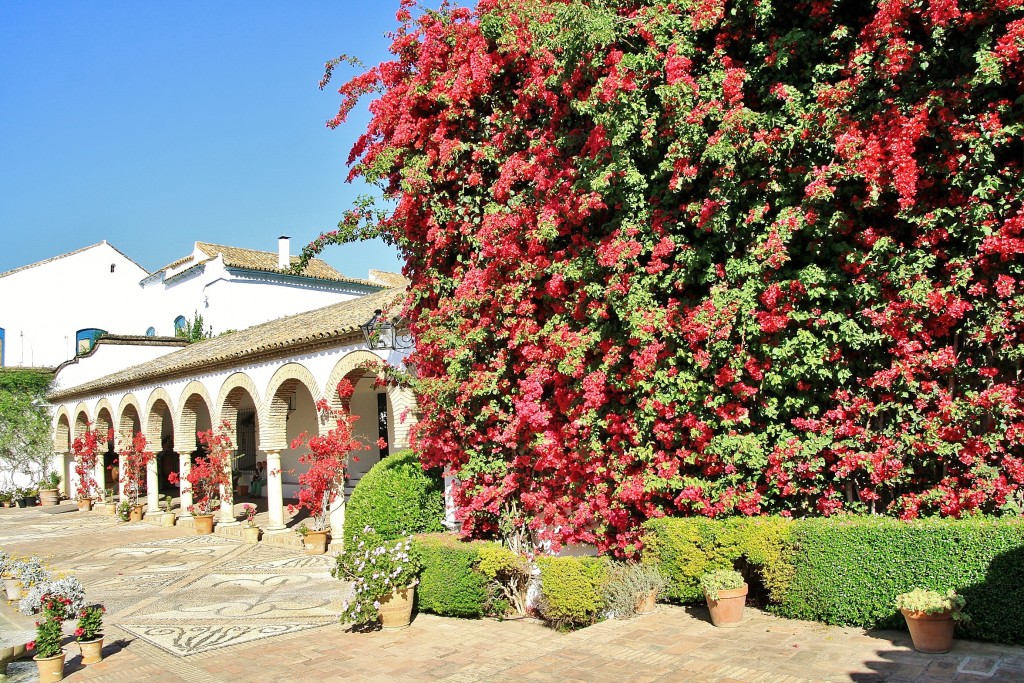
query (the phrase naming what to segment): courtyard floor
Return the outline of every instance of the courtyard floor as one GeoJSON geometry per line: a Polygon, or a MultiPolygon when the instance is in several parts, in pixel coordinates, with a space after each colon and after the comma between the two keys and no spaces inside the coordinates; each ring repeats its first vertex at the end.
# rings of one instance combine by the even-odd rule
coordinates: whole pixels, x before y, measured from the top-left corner
{"type": "MultiPolygon", "coordinates": [[[[959,641],[948,655],[922,655],[912,650],[906,632],[860,630],[782,619],[748,608],[745,622],[737,629],[715,629],[708,621],[706,610],[660,605],[654,613],[625,621],[610,620],[571,634],[556,633],[533,620],[508,621],[447,619],[420,613],[408,629],[395,632],[349,633],[336,621],[345,585],[330,577],[331,558],[305,555],[296,549],[264,543],[252,546],[222,535],[198,536],[189,528],[165,528],[145,523],[123,524],[95,512],[80,514],[67,505],[56,508],[0,509],[0,546],[12,553],[45,556],[56,569],[76,575],[85,585],[89,602],[106,604],[104,662],[84,668],[76,644],[67,643],[66,680],[160,682],[275,681],[676,681],[727,683],[799,683],[818,681],[949,683],[1018,683],[1024,680],[1024,648],[959,641]]],[[[10,664],[10,681],[36,681],[35,666],[30,660],[10,664]]]]}

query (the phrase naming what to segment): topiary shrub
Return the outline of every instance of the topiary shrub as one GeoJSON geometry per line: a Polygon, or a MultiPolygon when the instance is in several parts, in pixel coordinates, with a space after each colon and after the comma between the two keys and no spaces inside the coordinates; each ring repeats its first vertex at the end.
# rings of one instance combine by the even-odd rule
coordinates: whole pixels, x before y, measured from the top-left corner
{"type": "Polygon", "coordinates": [[[609,575],[609,563],[605,558],[585,557],[541,557],[536,560],[540,570],[541,597],[538,607],[541,616],[553,626],[561,630],[583,627],[596,622],[604,606],[603,596],[609,575]]]}
{"type": "Polygon", "coordinates": [[[419,610],[445,616],[479,618],[485,614],[488,600],[488,578],[474,569],[482,549],[498,544],[485,541],[463,541],[450,532],[414,535],[413,548],[423,566],[417,593],[417,602],[419,610]]]}
{"type": "Polygon", "coordinates": [[[704,593],[700,586],[700,577],[710,571],[739,568],[745,569],[749,579],[757,579],[764,588],[772,602],[782,601],[794,572],[791,559],[793,521],[779,517],[743,518],[719,520],[704,518],[661,518],[648,521],[645,525],[643,558],[645,562],[657,564],[668,582],[664,593],[667,598],[681,603],[704,602],[704,593]]]}
{"type": "Polygon", "coordinates": [[[1010,643],[1024,643],[1024,619],[1019,608],[1024,602],[1024,520],[987,518],[931,519],[912,522],[865,517],[800,520],[794,530],[794,558],[795,575],[778,610],[782,615],[845,625],[903,627],[903,621],[895,607],[895,596],[919,587],[942,592],[953,590],[964,597],[970,622],[957,624],[963,635],[979,639],[1010,643]]]}
{"type": "Polygon", "coordinates": [[[444,510],[442,477],[424,472],[413,450],[406,449],[389,456],[373,466],[357,484],[347,504],[344,531],[344,540],[347,547],[354,535],[370,525],[383,539],[394,539],[410,534],[442,531],[444,510]]]}

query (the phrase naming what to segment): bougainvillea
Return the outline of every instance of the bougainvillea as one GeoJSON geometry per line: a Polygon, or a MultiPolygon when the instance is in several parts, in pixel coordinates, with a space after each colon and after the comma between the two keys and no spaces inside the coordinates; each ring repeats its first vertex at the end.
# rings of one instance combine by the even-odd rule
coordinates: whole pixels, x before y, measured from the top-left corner
{"type": "Polygon", "coordinates": [[[121,446],[116,463],[119,469],[120,481],[123,486],[124,497],[122,503],[126,501],[133,507],[139,505],[140,494],[145,488],[147,480],[147,469],[150,462],[153,458],[153,453],[146,450],[147,440],[143,433],[137,432],[130,438],[123,435],[121,446]]]}
{"type": "Polygon", "coordinates": [[[75,438],[71,445],[71,452],[74,459],[74,470],[77,482],[76,487],[76,496],[78,500],[87,500],[101,493],[100,488],[95,478],[95,472],[100,450],[105,450],[108,443],[114,439],[114,433],[112,429],[108,429],[105,433],[98,429],[87,428],[85,432],[79,437],[75,438]]]}
{"type": "Polygon", "coordinates": [[[328,524],[332,505],[343,492],[348,476],[349,459],[358,462],[358,457],[352,453],[369,449],[369,445],[365,444],[353,434],[352,423],[357,418],[349,413],[347,404],[354,392],[354,387],[349,380],[341,380],[337,386],[337,393],[346,407],[333,410],[325,399],[318,400],[317,407],[321,421],[335,423],[326,432],[315,435],[301,434],[292,441],[291,448],[298,449],[305,446],[307,451],[299,457],[299,462],[308,466],[307,470],[298,476],[299,489],[297,505],[288,506],[293,515],[300,507],[308,510],[313,531],[325,530],[328,524]]]}
{"type": "Polygon", "coordinates": [[[231,468],[234,447],[232,438],[233,430],[229,422],[223,420],[216,428],[196,432],[197,438],[203,455],[195,457],[186,476],[182,477],[172,471],[168,476],[168,481],[173,485],[179,485],[183,480],[189,485],[182,488],[182,493],[192,493],[193,503],[188,506],[188,512],[193,515],[210,515],[214,513],[214,509],[224,501],[230,506],[233,500],[231,468]]]}
{"type": "Polygon", "coordinates": [[[425,466],[448,465],[460,478],[457,498],[469,533],[492,532],[509,500],[518,500],[533,526],[558,541],[587,541],[629,552],[639,521],[663,514],[829,514],[852,510],[904,516],[1019,510],[1024,472],[1024,400],[1020,378],[1024,324],[1024,207],[1022,200],[1024,25],[1023,0],[811,0],[803,2],[481,0],[474,9],[446,8],[414,17],[403,0],[390,60],[342,85],[338,126],[361,95],[375,92],[368,129],[351,152],[352,173],[380,187],[386,203],[363,202],[307,249],[307,256],[332,243],[381,235],[398,246],[405,260],[422,420],[414,435],[425,466]]]}

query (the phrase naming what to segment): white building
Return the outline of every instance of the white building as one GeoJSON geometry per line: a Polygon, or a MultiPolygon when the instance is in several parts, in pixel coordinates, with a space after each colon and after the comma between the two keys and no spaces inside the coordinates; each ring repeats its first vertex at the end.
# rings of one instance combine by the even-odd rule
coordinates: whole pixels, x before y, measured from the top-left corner
{"type": "Polygon", "coordinates": [[[95,338],[105,332],[122,338],[138,336],[174,336],[176,329],[201,314],[205,327],[215,334],[244,328],[281,317],[364,296],[401,283],[401,275],[371,271],[372,281],[346,277],[321,260],[313,259],[301,276],[285,271],[298,260],[290,254],[290,239],[279,238],[276,253],[197,242],[190,254],[151,274],[106,242],[0,274],[0,366],[54,367],[92,348],[95,338]]]}

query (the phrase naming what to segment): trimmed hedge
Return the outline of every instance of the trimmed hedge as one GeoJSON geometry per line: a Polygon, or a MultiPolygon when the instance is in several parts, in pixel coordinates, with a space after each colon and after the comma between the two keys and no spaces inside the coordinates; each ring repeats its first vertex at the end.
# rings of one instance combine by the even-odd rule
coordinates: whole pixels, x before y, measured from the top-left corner
{"type": "Polygon", "coordinates": [[[796,526],[793,538],[795,576],[778,610],[783,615],[845,625],[903,627],[903,619],[894,606],[894,596],[918,587],[944,591],[952,588],[966,598],[965,612],[972,620],[956,627],[970,638],[1024,644],[1024,520],[984,518],[952,519],[931,519],[909,522],[879,518],[802,519],[796,526]]]}
{"type": "Polygon", "coordinates": [[[656,563],[668,582],[665,591],[665,597],[682,603],[703,602],[704,598],[699,579],[704,573],[720,569],[742,568],[743,562],[749,567],[747,574],[755,573],[771,600],[776,603],[785,595],[793,575],[793,567],[791,562],[793,521],[779,517],[744,517],[719,520],[704,518],[662,518],[651,520],[645,524],[643,562],[656,563]]]}
{"type": "Polygon", "coordinates": [[[575,628],[589,625],[597,621],[604,606],[603,592],[609,577],[609,563],[606,558],[586,557],[539,557],[536,562],[540,569],[541,597],[539,609],[543,618],[559,629],[575,628]]]}
{"type": "Polygon", "coordinates": [[[907,522],[885,518],[844,516],[825,519],[738,518],[721,520],[662,518],[646,523],[644,561],[657,563],[670,582],[665,595],[679,602],[699,602],[703,600],[697,581],[704,571],[746,565],[747,575],[763,583],[775,611],[783,616],[865,627],[905,627],[894,605],[895,595],[919,587],[943,591],[953,588],[967,599],[965,611],[972,621],[957,626],[968,637],[1007,643],[1024,643],[1024,615],[1019,608],[1024,602],[1024,520],[1018,518],[931,519],[907,522]]]}
{"type": "Polygon", "coordinates": [[[474,569],[481,549],[498,544],[485,541],[462,541],[452,533],[435,533],[414,536],[413,547],[423,566],[417,593],[417,602],[419,610],[445,616],[478,618],[484,615],[488,598],[487,577],[474,569]]]}
{"type": "Polygon", "coordinates": [[[444,511],[443,492],[443,480],[440,476],[424,472],[417,457],[412,450],[404,449],[374,464],[357,484],[347,504],[344,531],[344,540],[347,547],[353,535],[370,525],[381,538],[389,540],[410,534],[442,531],[444,511]]]}

